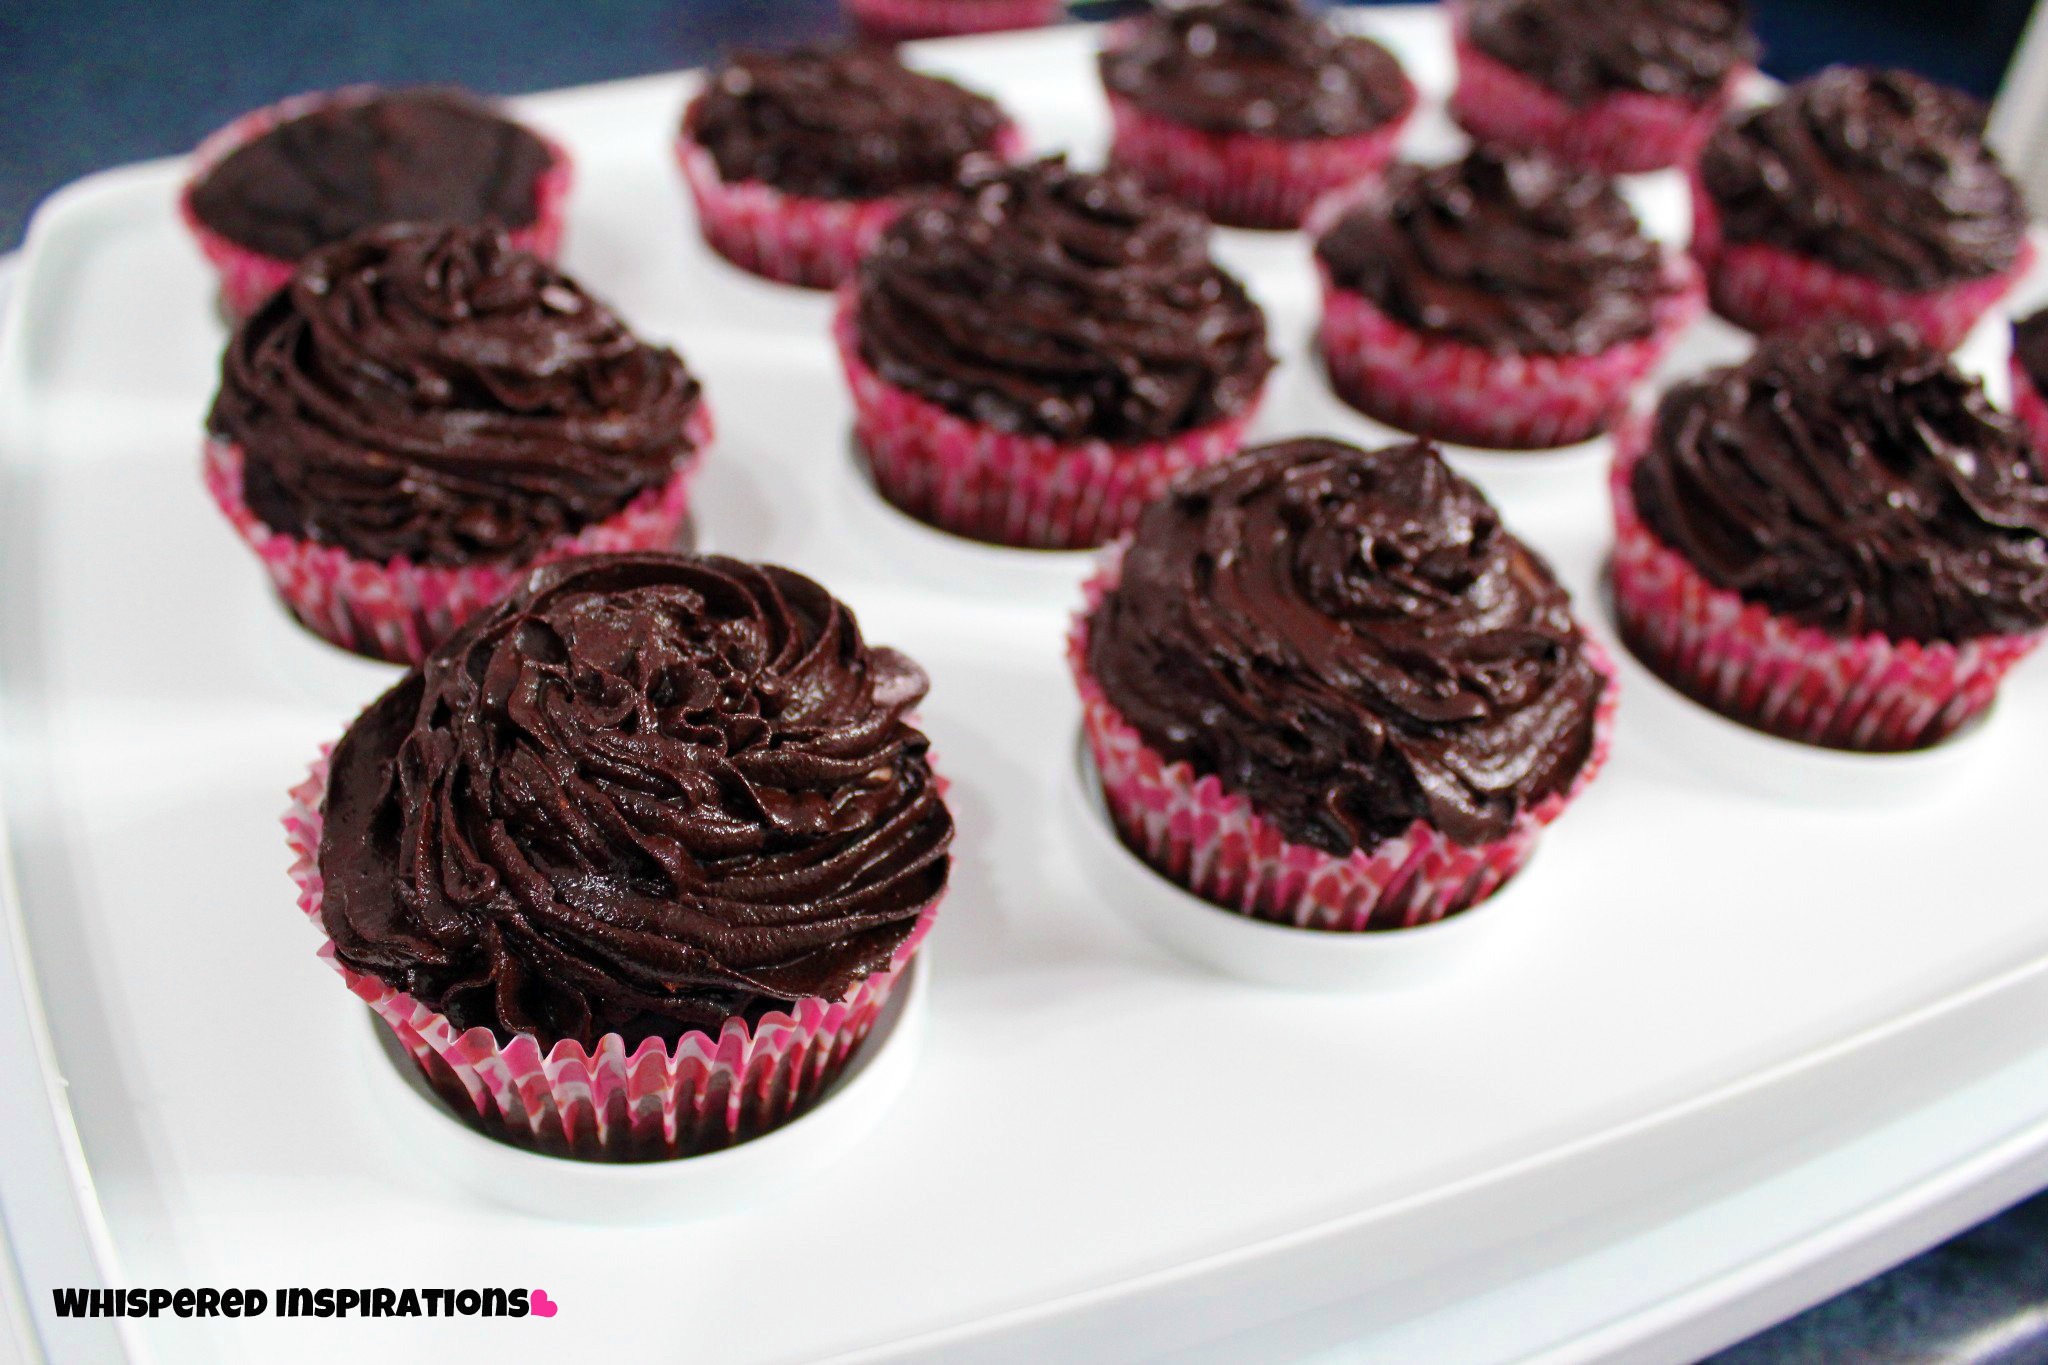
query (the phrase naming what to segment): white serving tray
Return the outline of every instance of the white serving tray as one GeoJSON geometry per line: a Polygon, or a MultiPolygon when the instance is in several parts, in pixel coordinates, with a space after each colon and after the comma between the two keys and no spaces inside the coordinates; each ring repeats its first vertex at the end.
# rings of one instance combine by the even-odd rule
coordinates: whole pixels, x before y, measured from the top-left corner
{"type": "MultiPolygon", "coordinates": [[[[673,341],[705,380],[723,431],[699,488],[703,544],[807,570],[855,605],[871,638],[909,649],[935,679],[925,715],[954,788],[961,857],[934,946],[924,1058],[895,1109],[833,1168],[772,1203],[711,1220],[623,1230],[505,1213],[416,1160],[359,1065],[360,1008],[319,961],[293,903],[277,816],[306,762],[390,676],[291,627],[199,485],[196,442],[223,337],[204,267],[174,221],[175,163],[107,172],[58,195],[36,220],[0,360],[0,648],[7,745],[0,774],[21,893],[7,904],[41,988],[16,1036],[55,1049],[50,1104],[32,1065],[0,1093],[50,1175],[0,1159],[0,1184],[36,1312],[87,1269],[135,1285],[542,1286],[563,1309],[552,1322],[163,1321],[126,1330],[130,1350],[167,1361],[407,1359],[489,1351],[504,1359],[625,1358],[756,1362],[834,1355],[1119,1358],[1204,1347],[1218,1359],[1349,1346],[1388,1360],[1680,1355],[1715,1344],[1930,1240],[2047,1175],[2048,902],[2038,775],[2048,755],[2048,666],[2015,675],[1973,772],[1943,795],[1890,808],[1819,809],[1761,798],[1682,762],[1627,700],[1611,768],[1549,838],[1496,924],[1511,950],[1475,956],[1470,970],[1361,996],[1263,991],[1182,964],[1106,905],[1063,825],[1077,712],[1060,658],[1072,557],[989,567],[988,552],[891,532],[844,454],[848,410],[825,337],[826,302],[741,278],[698,246],[666,148],[685,78],[627,81],[522,102],[579,160],[566,263],[649,334],[673,341]],[[79,1218],[56,1216],[75,1182],[79,1218]]],[[[1038,139],[1092,162],[1103,142],[1086,29],[926,46],[919,56],[1002,96],[1038,139]]],[[[1227,233],[1220,251],[1251,277],[1285,360],[1260,429],[1384,436],[1325,397],[1302,356],[1314,295],[1300,239],[1227,233]]],[[[1547,480],[1472,464],[1578,595],[1590,598],[1608,533],[1599,465],[1579,460],[1547,480]]],[[[1448,44],[1430,11],[1362,13],[1433,98],[1449,83],[1448,44]]],[[[1740,354],[1741,338],[1710,322],[1686,341],[1674,370],[1740,354]]],[[[43,1321],[57,1358],[103,1359],[112,1336],[43,1321]]],[[[1418,155],[1454,145],[1434,112],[1414,130],[1418,155]]]]}

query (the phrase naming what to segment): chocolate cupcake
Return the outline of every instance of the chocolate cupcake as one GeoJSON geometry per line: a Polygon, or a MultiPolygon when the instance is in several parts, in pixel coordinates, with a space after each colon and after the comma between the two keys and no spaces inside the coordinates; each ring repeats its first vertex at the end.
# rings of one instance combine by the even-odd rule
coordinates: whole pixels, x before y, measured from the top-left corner
{"type": "Polygon", "coordinates": [[[1759,333],[1798,329],[1823,317],[1849,318],[1878,326],[1910,324],[1935,347],[1951,350],[2010,288],[2032,259],[2023,195],[1982,140],[1986,110],[1976,100],[1907,72],[1839,67],[1793,86],[1778,103],[1734,118],[1715,134],[1702,156],[1695,195],[1695,253],[1706,267],[1714,307],[1730,320],[1759,333]]]}
{"type": "Polygon", "coordinates": [[[976,174],[957,192],[919,201],[878,240],[843,299],[835,330],[853,396],[858,448],[881,495],[913,516],[960,535],[1011,546],[1080,549],[1119,535],[1177,472],[1235,451],[1271,368],[1262,313],[1240,284],[1210,259],[1204,219],[1145,193],[1129,176],[1083,174],[1054,159],[976,174]]]}
{"type": "Polygon", "coordinates": [[[745,1140],[807,1111],[852,1057],[934,918],[947,882],[953,826],[922,734],[905,719],[928,689],[924,673],[901,653],[865,644],[851,612],[816,583],[785,569],[713,556],[599,555],[545,567],[441,645],[362,715],[296,793],[287,824],[304,911],[329,940],[322,953],[391,1027],[450,1104],[492,1133],[546,1150],[611,1160],[689,1155],[745,1140]]]}
{"type": "Polygon", "coordinates": [[[552,266],[516,248],[497,228],[403,225],[370,231],[310,255],[289,283],[236,331],[223,358],[221,386],[207,424],[206,479],[216,501],[262,560],[287,605],[308,628],[349,650],[411,663],[538,563],[579,553],[664,547],[673,541],[686,515],[688,481],[712,431],[699,386],[674,352],[640,342],[612,312],[552,266]]]}
{"type": "Polygon", "coordinates": [[[1469,445],[1530,450],[1574,443],[1601,433],[1702,306],[1697,272],[1688,260],[1651,242],[1609,178],[1547,159],[1481,148],[1446,166],[1398,166],[1381,187],[1338,215],[1315,244],[1325,293],[1319,344],[1333,388],[1351,406],[1403,430],[1469,445]]]}
{"type": "Polygon", "coordinates": [[[2048,308],[2033,313],[2014,324],[2010,362],[2014,412],[2020,418],[2032,441],[2037,464],[2048,474],[2048,308]]]}
{"type": "Polygon", "coordinates": [[[993,101],[939,78],[912,71],[885,49],[807,47],[783,54],[741,53],[714,71],[686,111],[676,147],[706,241],[725,258],[754,274],[807,288],[833,288],[844,281],[863,252],[900,211],[905,194],[953,184],[969,161],[982,156],[1008,160],[1022,153],[1022,136],[993,101]]]}
{"type": "Polygon", "coordinates": [[[1366,37],[1340,33],[1298,0],[1197,0],[1157,7],[1151,15],[1114,30],[1099,63],[1115,128],[1111,163],[1136,175],[1152,189],[1228,225],[1255,228],[1298,228],[1311,205],[1331,191],[1371,178],[1387,166],[1417,95],[1392,53],[1366,37]]]}
{"type": "Polygon", "coordinates": [[[1450,111],[1480,141],[1545,153],[1613,175],[1690,165],[1754,67],[1757,52],[1745,0],[1453,0],[1451,13],[1459,75],[1450,111]]]}
{"type": "Polygon", "coordinates": [[[1540,558],[1507,531],[1483,496],[1422,443],[1367,452],[1327,439],[1266,445],[1189,474],[1144,512],[1129,542],[1110,551],[1070,639],[1070,657],[1084,705],[1084,731],[1122,839],[1170,880],[1227,909],[1300,927],[1333,930],[1390,929],[1431,922],[1482,901],[1523,867],[1540,833],[1594,777],[1607,747],[1615,693],[1607,660],[1574,619],[1567,595],[1540,558]]]}
{"type": "Polygon", "coordinates": [[[1043,27],[1059,21],[1064,15],[1064,0],[841,0],[842,7],[865,36],[890,42],[936,37],[987,33],[1043,27]]]}
{"type": "Polygon", "coordinates": [[[384,91],[368,86],[301,96],[249,114],[202,143],[180,202],[182,217],[221,276],[224,301],[233,316],[246,316],[285,283],[302,257],[364,230],[407,221],[503,227],[520,248],[552,260],[559,245],[571,166],[565,150],[470,94],[450,89],[384,91]]]}
{"type": "Polygon", "coordinates": [[[1629,647],[1665,680],[1726,716],[1785,738],[1856,751],[1899,751],[1935,744],[1990,705],[2002,676],[2048,628],[2048,485],[2017,425],[1991,407],[1980,387],[1910,332],[1836,322],[1762,343],[1749,361],[1673,388],[1650,423],[1621,442],[1613,483],[1618,542],[1612,567],[1616,610],[1629,647]]]}

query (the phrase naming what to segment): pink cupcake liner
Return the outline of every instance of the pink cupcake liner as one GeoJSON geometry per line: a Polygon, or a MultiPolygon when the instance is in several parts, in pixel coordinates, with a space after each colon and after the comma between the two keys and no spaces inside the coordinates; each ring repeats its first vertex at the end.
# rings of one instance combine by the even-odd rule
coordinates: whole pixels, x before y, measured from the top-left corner
{"type": "Polygon", "coordinates": [[[1311,206],[1332,192],[1377,178],[1391,161],[1414,105],[1412,89],[1408,110],[1380,127],[1355,136],[1294,139],[1202,131],[1158,116],[1113,93],[1107,97],[1114,127],[1112,163],[1137,176],[1147,188],[1203,213],[1216,223],[1244,228],[1285,229],[1300,227],[1311,206]]]}
{"type": "MultiPolygon", "coordinates": [[[[720,256],[752,274],[803,288],[832,290],[850,278],[860,258],[902,211],[904,196],[866,200],[833,200],[789,194],[760,181],[725,182],[713,156],[686,135],[679,135],[673,149],[693,198],[704,239],[720,256]]],[[[1007,161],[1020,159],[1028,148],[1022,133],[1012,125],[1001,131],[995,153],[1007,161]]]]}
{"type": "Polygon", "coordinates": [[[926,38],[1036,28],[1052,24],[1063,18],[1064,0],[842,0],[842,7],[855,23],[872,36],[902,41],[926,38]]]}
{"type": "Polygon", "coordinates": [[[243,452],[238,445],[212,438],[205,443],[203,471],[209,493],[246,543],[257,553],[285,605],[306,628],[344,649],[391,662],[414,664],[477,611],[500,598],[539,564],[583,554],[665,548],[673,543],[688,513],[690,481],[714,431],[709,413],[701,400],[689,421],[692,452],[666,484],[646,491],[614,516],[563,539],[526,564],[420,565],[401,557],[383,563],[357,558],[340,548],[280,533],[259,520],[243,496],[243,452]]]}
{"type": "Polygon", "coordinates": [[[717,1036],[693,1031],[669,1045],[651,1037],[629,1052],[620,1034],[607,1034],[593,1052],[568,1039],[543,1052],[535,1036],[521,1033],[505,1044],[487,1027],[458,1031],[445,1016],[374,977],[342,964],[322,924],[323,881],[318,864],[331,746],[323,749],[304,783],[293,789],[284,821],[300,908],[323,938],[319,954],[392,1030],[444,1101],[487,1133],[552,1154],[611,1161],[681,1157],[722,1149],[772,1130],[806,1112],[837,1078],[865,1040],[907,964],[934,923],[942,897],[930,903],[885,969],[866,978],[837,1000],[808,997],[751,1025],[729,1018],[717,1036]]]}
{"type": "Polygon", "coordinates": [[[1318,341],[1332,389],[1347,403],[1374,418],[1406,431],[1462,444],[1500,449],[1537,450],[1573,444],[1603,433],[1658,364],[1674,340],[1704,309],[1698,269],[1681,256],[1671,261],[1674,291],[1657,305],[1652,334],[1589,356],[1506,355],[1418,331],[1384,313],[1362,294],[1337,287],[1319,261],[1325,299],[1318,341]]]}
{"type": "MultiPolygon", "coordinates": [[[[220,277],[222,302],[229,314],[238,319],[248,316],[290,279],[298,263],[269,256],[240,245],[212,230],[199,219],[192,206],[193,190],[226,156],[281,124],[327,106],[361,103],[383,93],[377,86],[359,85],[333,91],[302,94],[252,112],[207,137],[192,155],[192,171],[180,194],[178,205],[181,218],[220,277]]],[[[537,133],[550,152],[550,164],[535,183],[535,221],[509,233],[511,244],[551,262],[557,254],[563,233],[565,206],[573,175],[570,155],[562,145],[537,133]]]]}
{"type": "Polygon", "coordinates": [[[1128,531],[1141,510],[1184,470],[1228,457],[1239,449],[1258,402],[1221,421],[1160,441],[1116,445],[1099,439],[1065,444],[1044,436],[1011,434],[962,418],[879,377],[860,356],[851,291],[843,291],[833,330],[855,407],[854,427],[858,451],[880,495],[897,508],[931,525],[976,540],[1021,548],[1072,549],[1096,547],[1128,531]]]}
{"type": "Polygon", "coordinates": [[[1926,291],[1903,290],[1773,245],[1726,240],[1712,195],[1695,179],[1693,194],[1695,225],[1692,252],[1706,270],[1712,306],[1722,317],[1759,335],[1795,330],[1825,318],[1845,318],[1880,327],[1903,323],[1915,329],[1929,344],[1944,351],[1956,348],[1984,314],[1997,304],[2030,269],[2036,252],[2031,240],[2023,241],[2018,259],[2005,272],[1926,291]]]}
{"type": "Polygon", "coordinates": [[[1610,751],[1620,688],[1611,658],[1588,636],[1585,656],[1606,682],[1596,707],[1593,749],[1571,785],[1527,810],[1501,840],[1477,846],[1461,845],[1419,819],[1400,835],[1341,857],[1291,841],[1243,796],[1227,791],[1215,775],[1198,776],[1189,762],[1165,760],[1111,705],[1086,666],[1090,619],[1119,578],[1123,544],[1106,551],[1102,567],[1084,587],[1085,607],[1069,631],[1068,658],[1083,705],[1083,727],[1110,812],[1124,841],[1153,868],[1190,891],[1225,909],[1298,928],[1346,932],[1407,928],[1435,922],[1482,902],[1523,869],[1540,835],[1595,778],[1610,751]]]}
{"type": "Polygon", "coordinates": [[[1702,103],[1632,91],[1612,91],[1579,105],[1483,51],[1469,40],[1461,6],[1452,7],[1458,81],[1449,104],[1453,118],[1477,140],[1541,152],[1611,174],[1633,174],[1677,166],[1690,167],[1728,109],[1749,68],[1734,70],[1714,97],[1702,103]]]}
{"type": "Polygon", "coordinates": [[[1638,516],[1629,479],[1648,442],[1648,421],[1635,420],[1618,435],[1611,487],[1617,541],[1611,564],[1613,600],[1624,639],[1645,665],[1675,687],[1724,716],[1783,738],[1832,748],[1891,753],[1932,746],[1989,707],[2005,674],[2037,645],[2040,635],[1983,637],[1960,643],[1895,641],[1877,633],[1850,639],[1784,618],[1709,582],[1685,558],[1658,539],[1638,516]]]}
{"type": "Polygon", "coordinates": [[[2027,371],[2016,352],[2009,360],[2013,398],[2013,411],[2028,433],[2032,444],[2036,466],[2048,476],[2048,402],[2027,371]]]}

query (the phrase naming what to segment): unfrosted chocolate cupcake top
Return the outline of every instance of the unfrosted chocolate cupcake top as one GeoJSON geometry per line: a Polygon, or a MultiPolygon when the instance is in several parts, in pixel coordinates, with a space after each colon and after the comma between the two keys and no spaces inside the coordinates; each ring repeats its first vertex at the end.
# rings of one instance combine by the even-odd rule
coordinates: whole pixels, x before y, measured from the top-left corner
{"type": "Polygon", "coordinates": [[[593,1046],[609,1032],[628,1046],[760,1016],[807,997],[834,999],[887,963],[947,881],[952,823],[927,759],[928,740],[904,719],[928,688],[923,671],[896,651],[866,646],[851,612],[813,581],[784,569],[716,557],[645,554],[587,557],[535,570],[521,590],[470,623],[361,716],[333,753],[320,852],[324,925],[343,963],[401,989],[466,1028],[593,1046]]]}
{"type": "Polygon", "coordinates": [[[807,47],[784,53],[742,52],[718,68],[684,114],[684,133],[712,154],[723,180],[764,182],[788,194],[825,199],[872,199],[953,182],[970,155],[994,152],[1008,120],[995,102],[946,80],[912,71],[885,49],[807,47]]]}
{"type": "Polygon", "coordinates": [[[1763,343],[1748,362],[1675,387],[1662,401],[1647,450],[1630,478],[1633,497],[1645,525],[1714,584],[1794,620],[1846,638],[1876,632],[1897,640],[1960,641],[1990,634],[2026,633],[2048,625],[2048,481],[2032,465],[2024,434],[1943,356],[1907,334],[1838,322],[1763,343]]]}
{"type": "Polygon", "coordinates": [[[1339,33],[1299,0],[1164,0],[1099,57],[1107,89],[1171,121],[1213,132],[1237,132],[1292,139],[1330,138],[1365,133],[1406,115],[1415,103],[1415,92],[1393,55],[1369,38],[1339,33]]]}
{"type": "Polygon", "coordinates": [[[339,97],[269,130],[230,153],[201,178],[191,191],[190,206],[201,223],[235,243],[274,258],[292,260],[368,228],[394,223],[430,221],[526,228],[537,219],[537,183],[554,158],[545,141],[483,101],[458,90],[428,89],[380,93],[365,99],[339,97]]]}
{"type": "Polygon", "coordinates": [[[1192,212],[1150,197],[1128,176],[1084,174],[1054,159],[972,174],[961,192],[919,200],[885,233],[858,269],[856,315],[861,354],[883,379],[969,419],[1012,432],[1125,443],[1171,436],[1239,412],[1255,400],[1271,366],[1262,311],[1208,255],[1208,224],[1192,212]]]}
{"type": "Polygon", "coordinates": [[[1754,62],[1757,52],[1745,0],[1464,0],[1467,34],[1475,47],[1574,103],[1583,105],[1607,93],[1631,91],[1701,103],[1718,95],[1731,73],[1754,62]]]}
{"type": "Polygon", "coordinates": [[[1460,161],[1436,167],[1395,167],[1380,190],[1347,212],[1316,245],[1335,285],[1362,294],[1384,312],[1410,327],[1497,352],[1556,355],[1589,355],[1651,334],[1659,303],[1674,289],[1663,250],[1643,234],[1634,213],[1606,177],[1537,157],[1477,149],[1460,161]]]}
{"type": "Polygon", "coordinates": [[[1161,754],[1216,777],[1294,840],[1337,856],[1372,848],[1420,820],[1467,846],[1498,839],[1542,797],[1567,789],[1592,752],[1596,703],[1605,684],[1584,654],[1584,637],[1547,565],[1503,528],[1493,507],[1424,443],[1367,452],[1331,440],[1305,439],[1262,447],[1188,475],[1141,516],[1116,585],[1090,618],[1086,665],[1112,706],[1161,754]]]}
{"type": "Polygon", "coordinates": [[[1703,153],[1701,173],[1727,239],[1781,247],[1901,289],[1920,290],[2000,273],[2013,265],[2021,250],[2027,215],[2021,192],[1982,140],[1985,108],[1971,97],[1908,72],[1836,67],[1795,85],[1779,102],[1733,119],[1716,132],[1703,153]]]}
{"type": "Polygon", "coordinates": [[[244,498],[261,521],[279,532],[341,547],[360,559],[442,564],[528,560],[551,541],[614,515],[643,492],[666,483],[694,449],[686,429],[701,399],[699,386],[673,351],[643,343],[610,311],[567,277],[489,228],[405,225],[374,230],[318,253],[232,337],[223,359],[221,387],[208,421],[211,434],[243,448],[244,498]]]}

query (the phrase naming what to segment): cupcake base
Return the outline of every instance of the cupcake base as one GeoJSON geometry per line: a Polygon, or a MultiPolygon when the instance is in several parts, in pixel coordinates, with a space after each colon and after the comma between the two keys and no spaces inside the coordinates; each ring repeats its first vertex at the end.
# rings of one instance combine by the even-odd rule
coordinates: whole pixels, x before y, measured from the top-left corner
{"type": "Polygon", "coordinates": [[[1038,28],[1060,21],[1064,13],[1064,0],[842,0],[842,7],[861,30],[869,36],[894,41],[1038,28]]]}

